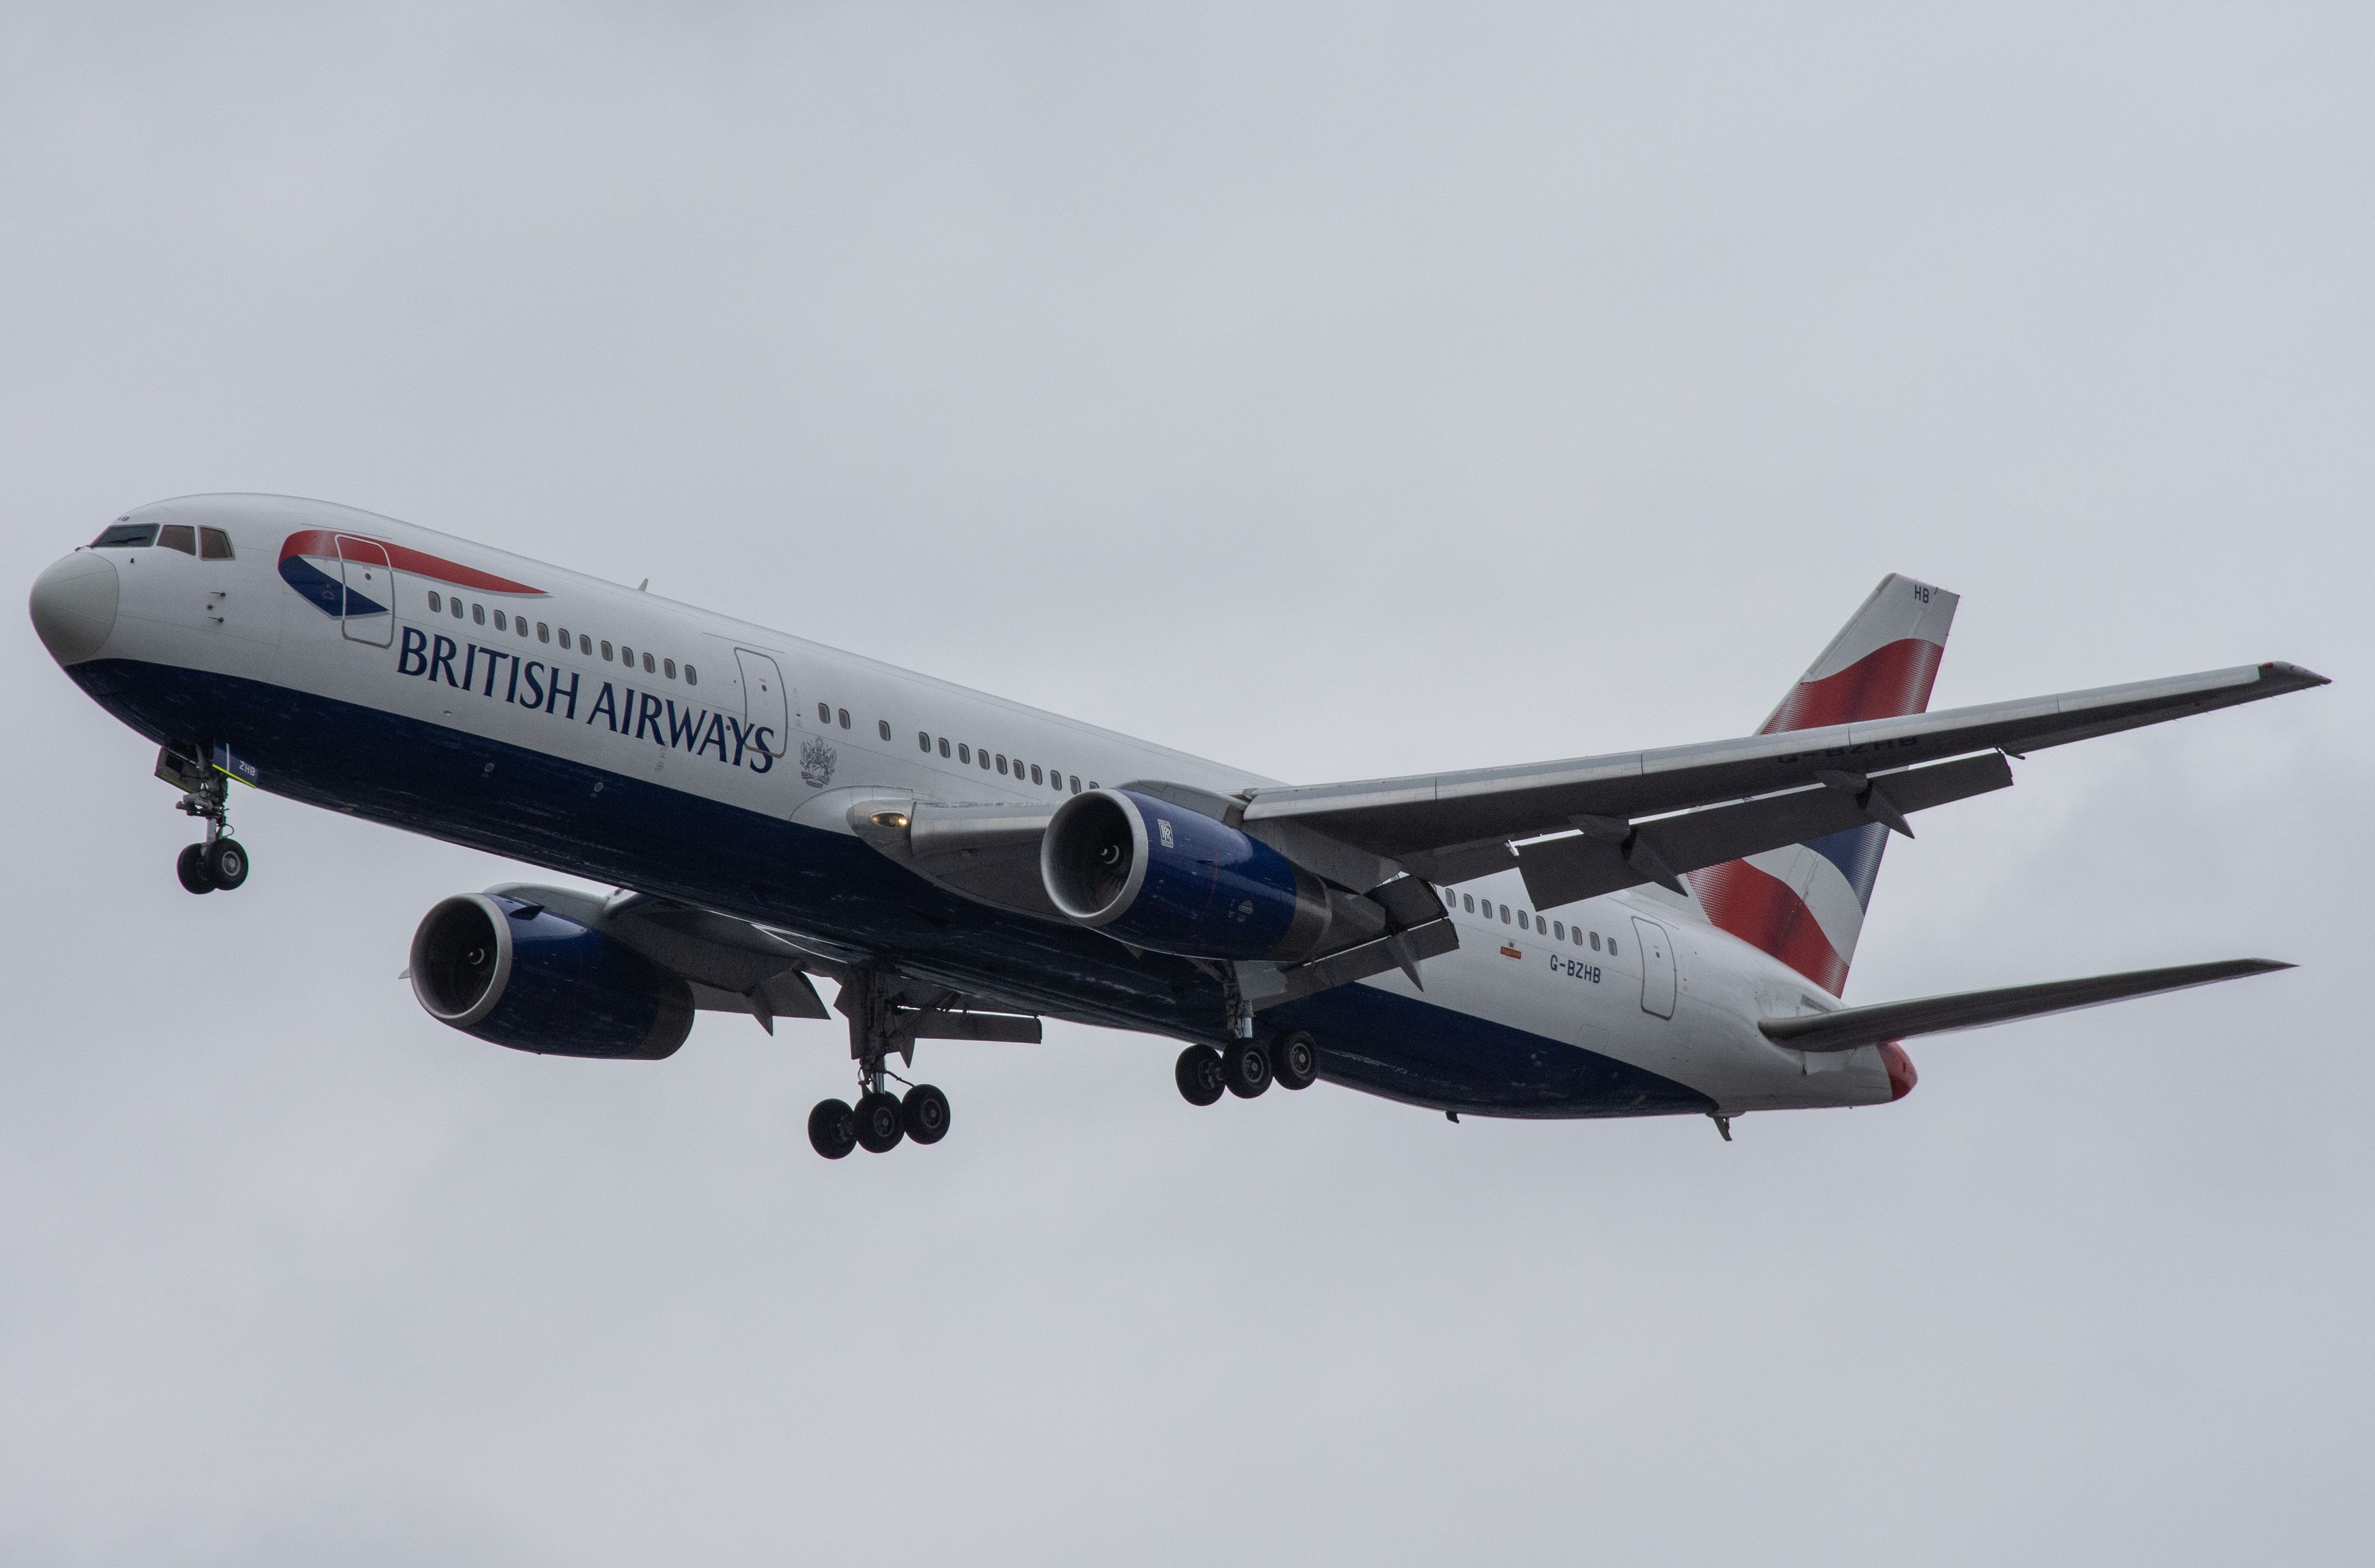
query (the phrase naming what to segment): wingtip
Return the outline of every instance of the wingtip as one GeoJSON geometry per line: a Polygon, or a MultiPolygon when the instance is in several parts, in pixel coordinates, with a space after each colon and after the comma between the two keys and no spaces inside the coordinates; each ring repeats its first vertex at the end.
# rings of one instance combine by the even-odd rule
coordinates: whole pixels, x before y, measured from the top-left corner
{"type": "Polygon", "coordinates": [[[2305,689],[2333,684],[2332,679],[2308,668],[2284,661],[2266,661],[2259,666],[2263,679],[2281,680],[2293,689],[2305,689]]]}

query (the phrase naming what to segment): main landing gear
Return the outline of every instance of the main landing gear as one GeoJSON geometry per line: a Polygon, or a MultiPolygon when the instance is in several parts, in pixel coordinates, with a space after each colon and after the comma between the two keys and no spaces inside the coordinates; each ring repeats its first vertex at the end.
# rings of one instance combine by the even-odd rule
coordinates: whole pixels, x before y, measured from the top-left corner
{"type": "Polygon", "coordinates": [[[823,1158],[838,1161],[858,1147],[874,1153],[887,1152],[904,1140],[928,1146],[941,1140],[949,1129],[951,1114],[947,1095],[931,1084],[908,1084],[904,1095],[891,1092],[885,1085],[896,1077],[888,1070],[885,1057],[895,1053],[912,1066],[912,1023],[904,1031],[888,977],[873,970],[852,971],[837,1004],[849,1017],[853,1056],[858,1063],[861,1092],[855,1105],[834,1098],[820,1102],[809,1114],[808,1127],[811,1147],[823,1158]]]}
{"type": "Polygon", "coordinates": [[[176,805],[180,811],[204,821],[206,833],[203,842],[184,846],[176,860],[177,878],[187,891],[195,894],[234,890],[242,885],[250,870],[250,858],[243,846],[231,837],[228,815],[228,781],[222,774],[168,749],[160,752],[157,774],[184,789],[183,798],[176,805]]]}
{"type": "Polygon", "coordinates": [[[873,1153],[887,1152],[907,1139],[921,1145],[934,1144],[946,1135],[951,1120],[946,1094],[931,1084],[911,1084],[904,1097],[878,1088],[862,1092],[855,1106],[837,1099],[822,1100],[810,1111],[808,1126],[809,1140],[816,1152],[828,1160],[839,1160],[860,1147],[873,1153]]]}
{"type": "Polygon", "coordinates": [[[1309,1086],[1317,1077],[1317,1045],[1310,1035],[1298,1030],[1273,1039],[1267,1046],[1251,1039],[1234,1039],[1218,1047],[1205,1044],[1189,1045],[1178,1056],[1174,1075],[1180,1092],[1189,1103],[1201,1106],[1215,1103],[1224,1092],[1248,1099],[1260,1095],[1274,1081],[1283,1088],[1298,1091],[1309,1086]]]}

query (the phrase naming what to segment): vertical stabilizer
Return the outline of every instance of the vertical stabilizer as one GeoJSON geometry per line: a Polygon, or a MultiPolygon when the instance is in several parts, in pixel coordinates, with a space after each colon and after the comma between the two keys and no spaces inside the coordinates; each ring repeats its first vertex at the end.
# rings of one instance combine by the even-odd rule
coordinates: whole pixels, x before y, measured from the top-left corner
{"type": "MultiPolygon", "coordinates": [[[[1833,995],[1842,993],[1889,831],[1876,822],[1689,874],[1687,879],[1712,924],[1772,954],[1833,995]]],[[[1758,733],[1770,734],[1925,712],[1958,600],[1957,595],[1893,573],[1884,580],[1766,719],[1758,733]]]]}

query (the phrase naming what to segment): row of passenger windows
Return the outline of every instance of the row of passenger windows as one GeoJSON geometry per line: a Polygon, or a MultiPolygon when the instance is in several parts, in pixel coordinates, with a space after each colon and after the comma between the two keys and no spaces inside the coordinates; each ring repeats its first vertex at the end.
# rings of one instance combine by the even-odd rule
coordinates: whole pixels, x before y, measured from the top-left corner
{"type": "MultiPolygon", "coordinates": [[[[1587,932],[1579,925],[1570,928],[1562,921],[1545,919],[1522,908],[1513,911],[1506,902],[1497,906],[1498,920],[1505,925],[1514,923],[1518,929],[1537,931],[1554,939],[1581,947],[1588,944],[1591,950],[1617,954],[1617,941],[1612,935],[1604,940],[1599,932],[1587,932]]],[[[1438,890],[1447,907],[1456,905],[1470,914],[1479,914],[1479,901],[1473,894],[1456,894],[1448,888],[1438,890]]],[[[1482,916],[1490,921],[1495,915],[1496,906],[1489,898],[1482,901],[1482,916]]]]}
{"type": "MultiPolygon", "coordinates": [[[[1020,782],[1026,779],[1034,785],[1076,795],[1084,787],[1079,774],[1067,775],[1062,770],[1014,757],[919,731],[916,736],[920,751],[967,765],[975,765],[1020,782]]],[[[853,725],[849,711],[821,701],[815,705],[819,725],[847,729],[853,725]]],[[[888,719],[877,719],[878,737],[886,743],[892,738],[892,726],[888,719]]],[[[1092,779],[1085,786],[1093,790],[1101,786],[1092,779]]]]}
{"type": "MultiPolygon", "coordinates": [[[[600,659],[609,663],[614,661],[614,644],[583,633],[573,634],[565,626],[555,631],[547,623],[539,621],[533,624],[533,634],[538,643],[557,643],[563,649],[573,647],[585,656],[594,656],[598,646],[600,659]]],[[[449,612],[455,619],[467,619],[477,625],[489,625],[490,613],[482,603],[467,604],[459,596],[443,595],[433,589],[427,594],[428,607],[432,614],[449,612]]],[[[615,650],[615,660],[633,668],[640,658],[641,670],[672,680],[679,678],[679,666],[673,658],[657,657],[647,649],[640,654],[631,646],[620,643],[615,650]]],[[[491,626],[497,631],[513,631],[522,640],[531,636],[531,622],[525,617],[508,615],[501,607],[491,611],[491,626]]],[[[689,663],[682,666],[682,678],[688,685],[698,685],[697,668],[689,663]]]]}
{"type": "Polygon", "coordinates": [[[228,560],[233,559],[232,546],[224,529],[181,525],[134,524],[118,523],[103,530],[91,548],[156,548],[171,549],[209,560],[228,560]]]}

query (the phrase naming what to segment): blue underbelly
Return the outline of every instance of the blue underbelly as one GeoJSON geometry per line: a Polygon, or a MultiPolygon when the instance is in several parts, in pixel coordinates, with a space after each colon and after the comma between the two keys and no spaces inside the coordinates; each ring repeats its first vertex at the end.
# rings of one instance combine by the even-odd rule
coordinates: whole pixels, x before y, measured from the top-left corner
{"type": "MultiPolygon", "coordinates": [[[[131,661],[77,664],[67,671],[107,711],[159,744],[227,742],[257,766],[262,788],[290,797],[599,882],[626,886],[808,934],[955,987],[995,995],[1068,1020],[1185,1038],[1216,1038],[1223,1010],[1218,984],[1188,961],[1151,953],[1140,959],[1096,933],[1005,913],[946,893],[854,839],[463,731],[245,678],[131,661]]],[[[1354,984],[1264,1013],[1264,1021],[1313,1033],[1329,1079],[1393,1098],[1440,1107],[1547,1116],[1651,1114],[1707,1111],[1711,1102],[1676,1082],[1592,1053],[1416,999],[1354,984]]]]}

